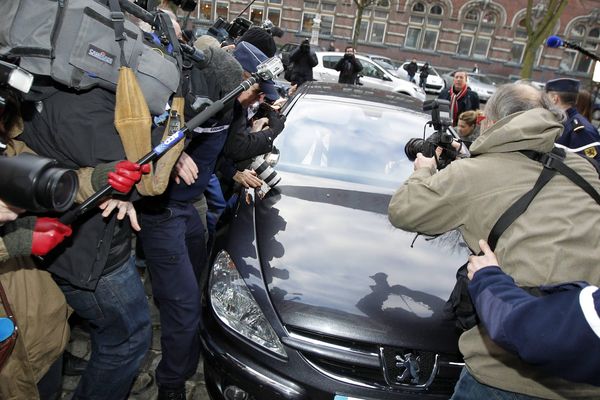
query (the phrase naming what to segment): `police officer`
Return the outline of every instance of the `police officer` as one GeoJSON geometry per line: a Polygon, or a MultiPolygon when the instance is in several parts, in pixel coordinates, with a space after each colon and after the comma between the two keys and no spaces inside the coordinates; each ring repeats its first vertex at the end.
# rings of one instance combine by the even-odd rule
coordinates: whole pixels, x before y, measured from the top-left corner
{"type": "MultiPolygon", "coordinates": [[[[600,136],[596,128],[584,117],[576,110],[576,102],[580,84],[578,80],[567,78],[559,78],[547,82],[545,86],[545,90],[556,105],[566,113],[568,119],[563,122],[564,128],[563,132],[556,142],[557,143],[573,149],[585,146],[595,142],[600,142],[600,136]]],[[[600,162],[600,146],[592,146],[583,150],[580,154],[600,162]]]]}

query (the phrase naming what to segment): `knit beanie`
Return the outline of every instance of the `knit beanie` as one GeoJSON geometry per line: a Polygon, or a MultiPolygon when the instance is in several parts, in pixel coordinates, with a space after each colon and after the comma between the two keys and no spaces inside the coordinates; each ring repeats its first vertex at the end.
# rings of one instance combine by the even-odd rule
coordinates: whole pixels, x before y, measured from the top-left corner
{"type": "Polygon", "coordinates": [[[269,58],[274,56],[276,52],[277,48],[274,40],[272,36],[265,30],[259,27],[252,27],[245,33],[239,38],[238,43],[244,41],[249,43],[253,45],[260,50],[269,58]]]}

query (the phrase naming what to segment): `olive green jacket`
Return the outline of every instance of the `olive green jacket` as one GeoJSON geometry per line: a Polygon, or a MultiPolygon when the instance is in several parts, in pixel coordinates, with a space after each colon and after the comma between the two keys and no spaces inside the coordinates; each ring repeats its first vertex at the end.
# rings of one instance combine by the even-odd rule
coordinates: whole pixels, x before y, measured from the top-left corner
{"type": "MultiPolygon", "coordinates": [[[[64,295],[48,272],[36,268],[31,257],[10,257],[0,237],[0,280],[15,316],[18,329],[18,338],[14,349],[0,373],[0,399],[7,400],[38,399],[37,383],[56,359],[61,355],[69,339],[69,326],[67,321],[71,311],[66,302],[64,295]]],[[[12,156],[29,150],[19,141],[11,141],[7,150],[7,155],[12,156]]],[[[5,308],[0,305],[0,317],[6,316],[5,308]]]]}
{"type": "MultiPolygon", "coordinates": [[[[389,219],[394,226],[405,230],[430,234],[438,234],[457,228],[474,253],[479,253],[478,239],[487,239],[492,227],[505,210],[524,194],[532,188],[542,169],[542,165],[521,154],[518,150],[550,151],[556,138],[562,131],[562,125],[551,112],[541,109],[535,109],[505,117],[482,134],[471,146],[472,158],[459,160],[438,172],[425,168],[417,169],[393,196],[389,206],[389,219]]],[[[586,192],[558,173],[538,194],[529,207],[503,234],[497,244],[496,253],[503,270],[514,278],[519,286],[534,286],[580,280],[596,285],[600,284],[600,246],[600,207],[586,192]]],[[[544,375],[494,344],[480,325],[460,335],[459,346],[468,369],[478,381],[497,388],[543,398],[558,399],[600,398],[600,387],[573,383],[544,375]]],[[[564,162],[580,174],[600,192],[600,181],[594,168],[580,156],[569,154],[564,162]]]]}

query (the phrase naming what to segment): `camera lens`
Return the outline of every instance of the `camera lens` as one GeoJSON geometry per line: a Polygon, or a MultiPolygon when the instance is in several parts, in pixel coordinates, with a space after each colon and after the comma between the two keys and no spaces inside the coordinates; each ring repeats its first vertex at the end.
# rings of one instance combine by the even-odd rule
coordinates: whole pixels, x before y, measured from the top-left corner
{"type": "Polygon", "coordinates": [[[78,184],[78,179],[76,173],[71,170],[56,168],[49,168],[43,172],[39,178],[39,182],[36,188],[36,197],[39,204],[48,209],[60,212],[66,211],[72,204],[76,195],[78,184]]]}
{"type": "Polygon", "coordinates": [[[424,146],[425,144],[425,140],[418,138],[411,138],[406,144],[404,148],[405,153],[407,157],[410,161],[415,161],[417,153],[423,153],[424,146]]]}
{"type": "Polygon", "coordinates": [[[0,192],[3,200],[12,205],[34,212],[56,211],[60,212],[65,211],[71,206],[75,198],[78,187],[78,178],[74,171],[55,167],[58,163],[54,160],[26,153],[13,157],[0,157],[0,192]]]}
{"type": "Polygon", "coordinates": [[[265,182],[269,187],[273,187],[278,184],[281,178],[273,168],[266,162],[264,158],[260,157],[256,157],[252,164],[250,168],[254,170],[259,178],[265,182]]]}

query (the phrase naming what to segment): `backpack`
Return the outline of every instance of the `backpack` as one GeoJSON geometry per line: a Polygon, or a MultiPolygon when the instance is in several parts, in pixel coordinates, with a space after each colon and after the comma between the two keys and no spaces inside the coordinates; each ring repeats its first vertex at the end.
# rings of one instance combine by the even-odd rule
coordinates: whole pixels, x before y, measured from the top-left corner
{"type": "Polygon", "coordinates": [[[13,56],[19,58],[21,67],[36,75],[47,76],[60,83],[72,88],[83,90],[98,86],[115,91],[121,65],[128,65],[135,73],[151,113],[161,115],[170,96],[176,91],[179,84],[180,70],[174,58],[169,56],[166,51],[158,51],[144,42],[144,35],[140,28],[126,19],[121,22],[119,13],[100,3],[92,0],[11,0],[0,2],[0,56],[13,56]],[[123,51],[116,39],[115,30],[116,24],[122,24],[124,34],[123,51]]]}

